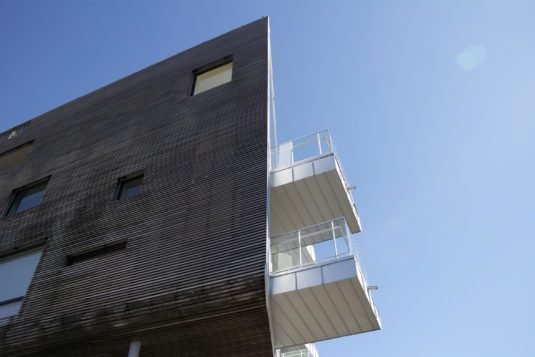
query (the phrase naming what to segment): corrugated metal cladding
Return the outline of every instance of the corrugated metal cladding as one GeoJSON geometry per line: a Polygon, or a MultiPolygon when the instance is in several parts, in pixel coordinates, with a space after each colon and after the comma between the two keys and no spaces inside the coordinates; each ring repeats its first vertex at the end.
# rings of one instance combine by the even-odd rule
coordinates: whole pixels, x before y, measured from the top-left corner
{"type": "Polygon", "coordinates": [[[266,191],[267,150],[268,26],[266,17],[177,55],[33,119],[21,134],[0,143],[0,152],[34,139],[32,150],[23,163],[0,172],[0,205],[5,208],[12,190],[51,175],[43,202],[39,206],[0,220],[0,254],[44,243],[44,253],[18,317],[0,329],[0,356],[126,356],[131,338],[142,341],[141,356],[272,356],[272,350],[265,297],[266,191]],[[226,56],[233,57],[233,81],[191,97],[192,71],[226,56]],[[113,200],[118,178],[140,170],[144,173],[142,193],[122,200],[113,200]],[[67,266],[65,257],[127,238],[126,249],[67,266]]]}

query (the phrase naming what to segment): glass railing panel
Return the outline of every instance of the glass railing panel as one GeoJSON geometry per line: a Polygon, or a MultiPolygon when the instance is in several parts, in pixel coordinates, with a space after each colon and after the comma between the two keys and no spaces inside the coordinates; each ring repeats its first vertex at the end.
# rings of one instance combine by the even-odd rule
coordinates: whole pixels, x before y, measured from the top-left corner
{"type": "Polygon", "coordinates": [[[300,266],[299,240],[299,236],[298,232],[293,232],[277,237],[271,238],[271,262],[273,271],[281,271],[295,268],[300,266]]]}
{"type": "Polygon", "coordinates": [[[308,245],[304,244],[302,249],[303,259],[303,265],[307,265],[336,258],[336,253],[334,245],[332,239],[328,240],[309,244],[308,245]],[[306,259],[305,253],[310,252],[310,258],[306,259]]]}
{"type": "Polygon", "coordinates": [[[328,133],[325,133],[327,134],[321,136],[319,140],[320,150],[320,151],[322,154],[334,152],[334,147],[333,149],[332,143],[330,137],[328,133]]]}
{"type": "Polygon", "coordinates": [[[317,350],[314,345],[315,344],[307,344],[305,345],[297,346],[286,348],[279,350],[280,352],[280,357],[317,357],[319,356],[317,350]]]}
{"type": "Polygon", "coordinates": [[[331,222],[327,222],[312,227],[303,229],[300,231],[302,260],[302,264],[305,265],[312,264],[318,261],[323,261],[335,258],[336,256],[336,252],[334,244],[332,226],[331,222]]]}
{"type": "Polygon", "coordinates": [[[351,249],[350,236],[346,223],[344,219],[339,219],[332,222],[332,228],[335,239],[334,238],[336,253],[339,256],[347,255],[351,253],[351,249]]]}
{"type": "Polygon", "coordinates": [[[281,144],[276,147],[272,148],[271,159],[272,168],[273,170],[291,165],[295,163],[315,157],[333,152],[332,145],[329,133],[325,130],[302,138],[297,139],[281,144]]]}
{"type": "Polygon", "coordinates": [[[333,260],[353,254],[351,239],[345,218],[341,218],[336,220],[322,223],[317,225],[271,238],[271,272],[277,272],[304,267],[333,260]]]}
{"type": "Polygon", "coordinates": [[[273,164],[274,167],[283,167],[291,165],[293,162],[293,142],[288,142],[278,146],[276,149],[276,155],[273,156],[273,159],[275,159],[275,162],[273,164]]]}
{"type": "Polygon", "coordinates": [[[350,254],[350,249],[348,237],[339,237],[335,239],[336,249],[338,255],[341,256],[350,254]]]}

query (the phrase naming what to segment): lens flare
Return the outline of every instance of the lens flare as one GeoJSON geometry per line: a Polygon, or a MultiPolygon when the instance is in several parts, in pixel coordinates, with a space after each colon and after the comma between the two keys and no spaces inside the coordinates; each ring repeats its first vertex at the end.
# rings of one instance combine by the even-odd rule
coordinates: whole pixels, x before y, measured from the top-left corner
{"type": "Polygon", "coordinates": [[[456,60],[457,64],[461,70],[467,72],[471,71],[482,64],[485,60],[487,56],[487,50],[482,46],[470,46],[465,49],[456,55],[456,60]]]}

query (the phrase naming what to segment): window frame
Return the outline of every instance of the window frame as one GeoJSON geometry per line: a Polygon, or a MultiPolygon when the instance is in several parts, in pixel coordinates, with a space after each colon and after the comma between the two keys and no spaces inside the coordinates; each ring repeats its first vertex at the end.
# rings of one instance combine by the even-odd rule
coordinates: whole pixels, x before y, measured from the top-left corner
{"type": "Polygon", "coordinates": [[[41,205],[45,198],[46,191],[48,187],[48,183],[50,182],[51,175],[41,179],[13,190],[10,196],[10,198],[2,216],[5,217],[10,217],[41,205]],[[12,212],[14,206],[18,198],[21,193],[30,189],[36,186],[43,185],[41,184],[45,184],[43,192],[43,196],[40,202],[36,205],[25,209],[21,211],[18,211],[18,206],[16,211],[12,212]]]}
{"type": "Polygon", "coordinates": [[[0,326],[4,325],[7,320],[8,324],[10,319],[15,318],[19,315],[23,307],[23,303],[28,294],[33,283],[35,278],[36,273],[41,263],[43,256],[45,252],[45,245],[40,244],[36,246],[35,245],[28,247],[20,251],[11,252],[3,254],[0,254],[0,265],[4,262],[8,260],[14,260],[19,259],[32,254],[39,252],[39,257],[37,262],[33,270],[31,277],[28,282],[25,290],[24,295],[11,298],[6,300],[0,301],[0,307],[18,302],[20,302],[20,305],[17,310],[16,314],[0,317],[0,326]]]}
{"type": "Polygon", "coordinates": [[[211,62],[192,71],[192,78],[190,87],[189,94],[193,97],[225,84],[233,81],[235,76],[234,65],[234,55],[230,55],[222,58],[218,60],[211,62]],[[195,94],[195,90],[197,82],[197,78],[198,76],[215,69],[225,65],[229,63],[232,63],[232,73],[230,81],[209,89],[204,91],[200,93],[195,94]]]}
{"type": "Polygon", "coordinates": [[[144,185],[145,174],[143,170],[140,170],[124,176],[118,178],[115,191],[113,197],[115,201],[119,201],[133,197],[134,197],[142,193],[142,189],[144,185]],[[125,184],[131,181],[133,181],[138,178],[141,178],[141,182],[139,186],[140,188],[138,193],[132,196],[121,197],[125,184]]]}

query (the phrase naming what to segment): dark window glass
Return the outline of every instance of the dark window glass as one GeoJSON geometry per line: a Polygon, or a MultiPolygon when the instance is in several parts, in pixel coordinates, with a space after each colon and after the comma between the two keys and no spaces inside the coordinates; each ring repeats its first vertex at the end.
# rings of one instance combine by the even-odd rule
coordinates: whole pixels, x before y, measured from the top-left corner
{"type": "Polygon", "coordinates": [[[134,176],[128,176],[122,179],[120,179],[118,192],[117,199],[121,199],[129,197],[136,195],[141,192],[141,187],[143,180],[143,174],[138,174],[134,176]]]}
{"type": "Polygon", "coordinates": [[[21,306],[24,297],[30,284],[42,253],[42,249],[37,249],[10,256],[0,259],[0,320],[17,314],[21,306]]]}
{"type": "Polygon", "coordinates": [[[95,248],[91,250],[81,253],[71,255],[67,257],[67,265],[69,265],[91,259],[99,256],[104,255],[125,249],[127,243],[125,240],[120,242],[114,243],[95,248]]]}
{"type": "Polygon", "coordinates": [[[34,185],[28,186],[30,187],[20,189],[16,191],[12,202],[8,210],[7,215],[14,214],[36,206],[41,203],[48,181],[46,180],[34,185]]]}

